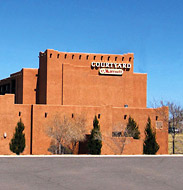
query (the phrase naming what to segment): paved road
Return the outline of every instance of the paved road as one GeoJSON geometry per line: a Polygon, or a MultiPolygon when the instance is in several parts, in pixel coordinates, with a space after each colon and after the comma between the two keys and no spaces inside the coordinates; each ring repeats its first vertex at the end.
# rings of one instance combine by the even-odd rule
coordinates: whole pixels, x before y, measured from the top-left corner
{"type": "Polygon", "coordinates": [[[0,158],[0,189],[15,190],[55,190],[59,189],[68,190],[115,190],[119,189],[130,190],[183,190],[183,157],[138,157],[126,158],[128,157],[106,158],[76,158],[71,157],[67,158],[63,157],[53,157],[43,158],[41,157],[25,158],[19,157],[21,158],[0,158]]]}

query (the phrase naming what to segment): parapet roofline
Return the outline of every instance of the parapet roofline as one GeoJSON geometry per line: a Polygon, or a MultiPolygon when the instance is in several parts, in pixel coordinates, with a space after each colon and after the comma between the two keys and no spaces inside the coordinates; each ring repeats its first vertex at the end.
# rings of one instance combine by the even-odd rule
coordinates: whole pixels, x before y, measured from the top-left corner
{"type": "Polygon", "coordinates": [[[22,74],[22,68],[20,71],[10,74],[10,77],[18,76],[18,75],[22,74]]]}
{"type": "Polygon", "coordinates": [[[147,73],[143,73],[133,72],[133,74],[142,75],[147,75],[147,73]]]}
{"type": "Polygon", "coordinates": [[[91,54],[96,55],[94,54],[102,55],[100,54],[107,55],[134,55],[134,53],[130,53],[130,52],[122,54],[116,54],[102,53],[95,53],[81,52],[64,52],[52,49],[47,49],[43,52],[39,52],[42,53],[46,53],[48,51],[52,51],[60,53],[73,54],[87,54],[85,55],[91,54]]]}
{"type": "Polygon", "coordinates": [[[10,76],[6,78],[0,80],[0,82],[3,81],[4,81],[12,77],[14,77],[20,75],[21,75],[22,70],[11,74],[10,75],[10,76]]]}
{"type": "Polygon", "coordinates": [[[21,75],[23,70],[25,69],[26,70],[39,70],[36,68],[22,68],[20,71],[10,74],[10,76],[6,78],[2,79],[0,79],[0,81],[3,81],[8,79],[12,77],[15,77],[21,75]]]}
{"type": "Polygon", "coordinates": [[[22,68],[22,70],[39,70],[36,68],[22,68]]]}

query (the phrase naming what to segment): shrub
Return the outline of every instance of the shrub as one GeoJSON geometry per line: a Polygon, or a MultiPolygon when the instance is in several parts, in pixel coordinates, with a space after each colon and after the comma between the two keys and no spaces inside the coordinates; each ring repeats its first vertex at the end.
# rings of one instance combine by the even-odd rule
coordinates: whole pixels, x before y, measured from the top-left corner
{"type": "Polygon", "coordinates": [[[24,125],[21,120],[20,118],[20,120],[17,124],[16,129],[15,127],[15,132],[13,138],[12,137],[11,141],[9,145],[10,145],[10,150],[18,155],[24,151],[25,145],[25,134],[23,133],[24,129],[24,125]]]}

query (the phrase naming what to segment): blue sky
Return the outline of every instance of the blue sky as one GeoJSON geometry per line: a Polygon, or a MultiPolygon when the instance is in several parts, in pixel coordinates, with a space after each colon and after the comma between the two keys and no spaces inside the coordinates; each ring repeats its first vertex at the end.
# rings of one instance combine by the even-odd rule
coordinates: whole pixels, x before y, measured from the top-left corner
{"type": "Polygon", "coordinates": [[[126,1],[122,0],[54,0],[0,0],[0,74],[0,79],[7,77],[12,73],[18,71],[22,68],[38,68],[38,53],[47,49],[53,49],[61,51],[76,52],[105,53],[120,54],[133,52],[135,57],[134,64],[134,72],[147,73],[148,77],[147,103],[149,107],[154,99],[168,101],[172,101],[183,106],[183,82],[182,78],[183,64],[183,4],[182,0],[130,0],[126,1]]]}

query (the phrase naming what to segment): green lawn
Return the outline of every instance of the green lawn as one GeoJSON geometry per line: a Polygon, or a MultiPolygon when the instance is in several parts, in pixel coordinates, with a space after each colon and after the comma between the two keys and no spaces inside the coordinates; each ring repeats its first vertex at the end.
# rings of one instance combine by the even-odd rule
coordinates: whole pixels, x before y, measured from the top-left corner
{"type": "MultiPolygon", "coordinates": [[[[183,154],[183,134],[176,134],[175,137],[175,154],[183,154]]],[[[172,154],[173,150],[172,152],[172,136],[173,135],[169,134],[169,146],[168,144],[169,148],[169,154],[172,154]]]]}

